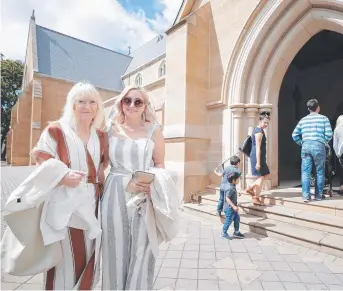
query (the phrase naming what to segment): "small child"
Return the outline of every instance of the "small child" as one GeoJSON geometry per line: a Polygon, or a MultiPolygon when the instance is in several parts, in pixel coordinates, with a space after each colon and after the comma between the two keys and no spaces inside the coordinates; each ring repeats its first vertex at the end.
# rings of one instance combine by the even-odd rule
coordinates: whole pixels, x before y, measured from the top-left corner
{"type": "Polygon", "coordinates": [[[224,200],[224,193],[228,185],[228,178],[227,176],[231,173],[237,172],[237,173],[241,174],[241,172],[238,167],[240,163],[240,158],[237,156],[232,156],[230,159],[230,166],[229,166],[224,169],[223,163],[222,166],[222,170],[221,172],[217,171],[217,169],[214,170],[214,173],[219,176],[222,176],[222,181],[220,187],[220,196],[218,201],[217,212],[220,218],[223,210],[224,200]]]}
{"type": "Polygon", "coordinates": [[[222,232],[221,237],[225,239],[231,239],[227,232],[232,222],[234,222],[234,230],[233,237],[244,238],[244,236],[239,230],[240,219],[239,210],[237,206],[237,194],[236,185],[238,184],[239,180],[241,174],[237,172],[232,173],[228,174],[228,181],[229,183],[225,191],[225,195],[226,199],[224,205],[225,219],[222,232]]]}

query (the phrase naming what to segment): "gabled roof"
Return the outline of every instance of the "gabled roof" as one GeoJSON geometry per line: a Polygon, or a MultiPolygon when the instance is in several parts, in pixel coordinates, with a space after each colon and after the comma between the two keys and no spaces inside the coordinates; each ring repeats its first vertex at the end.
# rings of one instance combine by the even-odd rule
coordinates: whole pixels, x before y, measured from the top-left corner
{"type": "Polygon", "coordinates": [[[56,78],[60,78],[76,82],[84,80],[89,82],[98,87],[117,91],[121,91],[123,88],[121,77],[125,72],[131,61],[132,57],[80,40],[43,27],[36,25],[36,34],[38,62],[38,69],[39,73],[45,74],[56,78]]]}
{"type": "Polygon", "coordinates": [[[182,19],[188,15],[191,11],[194,4],[196,0],[183,0],[181,4],[180,9],[179,9],[176,17],[174,21],[173,25],[177,24],[182,19]]]}
{"type": "Polygon", "coordinates": [[[149,62],[166,53],[166,34],[162,34],[157,36],[133,52],[131,55],[133,57],[132,61],[126,71],[124,75],[126,75],[130,73],[136,69],[149,62]]]}

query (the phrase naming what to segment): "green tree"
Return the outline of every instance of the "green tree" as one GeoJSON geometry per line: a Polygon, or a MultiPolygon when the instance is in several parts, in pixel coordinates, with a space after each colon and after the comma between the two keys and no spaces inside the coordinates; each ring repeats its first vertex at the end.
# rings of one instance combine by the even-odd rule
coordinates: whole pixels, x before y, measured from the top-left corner
{"type": "MultiPolygon", "coordinates": [[[[21,61],[8,59],[3,59],[3,55],[1,53],[1,150],[3,147],[3,145],[6,140],[7,134],[9,130],[11,117],[11,112],[12,108],[16,103],[21,89],[24,67],[23,63],[21,61]]],[[[5,157],[6,151],[4,150],[1,155],[2,159],[5,157]]]]}

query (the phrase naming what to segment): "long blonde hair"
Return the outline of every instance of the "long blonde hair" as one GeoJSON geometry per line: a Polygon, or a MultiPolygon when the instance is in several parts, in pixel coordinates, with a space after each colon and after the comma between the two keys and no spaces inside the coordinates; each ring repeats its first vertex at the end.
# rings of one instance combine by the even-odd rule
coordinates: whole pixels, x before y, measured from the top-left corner
{"type": "Polygon", "coordinates": [[[104,116],[102,100],[100,95],[97,90],[92,84],[85,82],[78,82],[71,88],[67,95],[65,106],[64,106],[62,115],[60,120],[68,124],[71,128],[75,128],[76,123],[74,111],[74,106],[78,98],[79,98],[85,95],[93,96],[96,99],[98,107],[95,117],[91,125],[92,128],[99,128],[103,122],[104,116]]]}
{"type": "Polygon", "coordinates": [[[138,90],[141,94],[144,100],[145,104],[145,109],[143,113],[142,118],[144,121],[154,123],[156,122],[156,118],[155,109],[153,103],[148,95],[148,94],[144,88],[138,86],[132,85],[133,86],[129,86],[125,87],[121,94],[117,97],[109,115],[108,121],[106,122],[105,131],[108,131],[112,124],[122,124],[125,120],[125,115],[123,111],[121,102],[124,97],[132,90],[138,90]]]}

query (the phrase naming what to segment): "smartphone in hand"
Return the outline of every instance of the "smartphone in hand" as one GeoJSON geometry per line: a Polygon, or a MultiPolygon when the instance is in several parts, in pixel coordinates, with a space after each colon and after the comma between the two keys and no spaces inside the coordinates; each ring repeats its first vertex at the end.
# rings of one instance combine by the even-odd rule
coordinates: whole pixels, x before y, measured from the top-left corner
{"type": "Polygon", "coordinates": [[[126,191],[132,193],[141,193],[136,191],[138,190],[133,186],[131,182],[133,182],[139,184],[150,184],[153,182],[155,175],[152,173],[147,172],[143,171],[135,171],[132,175],[132,177],[125,190],[126,191]]]}

